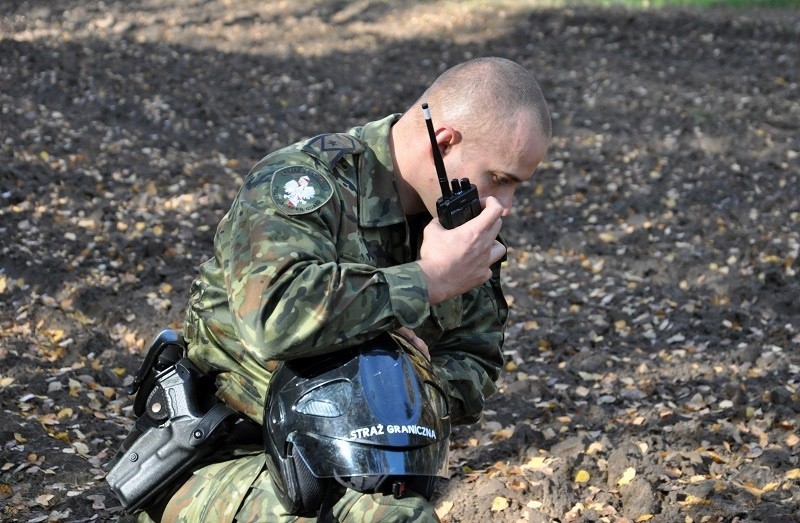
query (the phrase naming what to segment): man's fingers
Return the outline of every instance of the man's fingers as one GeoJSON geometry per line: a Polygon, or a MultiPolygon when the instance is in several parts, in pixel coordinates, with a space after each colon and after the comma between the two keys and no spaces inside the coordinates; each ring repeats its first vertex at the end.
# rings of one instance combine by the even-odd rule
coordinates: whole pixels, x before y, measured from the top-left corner
{"type": "Polygon", "coordinates": [[[502,225],[502,219],[498,217],[498,218],[491,227],[489,231],[491,236],[491,237],[496,238],[500,232],[502,225]]]}
{"type": "Polygon", "coordinates": [[[422,353],[425,358],[430,361],[430,356],[428,348],[426,343],[414,333],[414,331],[409,328],[405,327],[401,327],[394,332],[401,336],[414,346],[418,351],[422,353]]]}
{"type": "Polygon", "coordinates": [[[480,231],[485,231],[491,233],[492,237],[496,237],[500,230],[502,223],[501,217],[504,211],[503,207],[496,198],[490,196],[486,198],[484,207],[480,214],[471,220],[462,225],[461,227],[471,227],[475,230],[480,231]]]}
{"type": "Polygon", "coordinates": [[[503,244],[498,241],[495,241],[491,249],[491,254],[490,259],[492,260],[492,264],[497,262],[497,261],[501,260],[506,253],[506,248],[503,244]]]}
{"type": "Polygon", "coordinates": [[[492,223],[500,218],[504,210],[504,208],[496,198],[491,195],[484,200],[484,208],[477,218],[484,220],[486,224],[492,223]]]}

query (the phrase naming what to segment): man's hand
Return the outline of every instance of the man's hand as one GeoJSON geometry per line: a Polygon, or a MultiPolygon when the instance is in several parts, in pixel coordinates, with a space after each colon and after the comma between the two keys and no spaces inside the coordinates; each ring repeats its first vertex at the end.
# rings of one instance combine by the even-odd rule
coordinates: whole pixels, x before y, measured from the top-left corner
{"type": "Polygon", "coordinates": [[[496,238],[501,228],[504,209],[496,198],[488,197],[485,201],[483,210],[478,216],[462,225],[450,230],[445,229],[438,220],[434,219],[424,228],[419,264],[428,285],[429,300],[432,305],[464,293],[482,284],[491,278],[491,265],[501,259],[505,253],[505,248],[496,238]]]}
{"type": "Polygon", "coordinates": [[[414,331],[406,327],[401,327],[394,332],[403,338],[411,344],[430,362],[430,356],[427,344],[420,338],[416,335],[414,331]]]}

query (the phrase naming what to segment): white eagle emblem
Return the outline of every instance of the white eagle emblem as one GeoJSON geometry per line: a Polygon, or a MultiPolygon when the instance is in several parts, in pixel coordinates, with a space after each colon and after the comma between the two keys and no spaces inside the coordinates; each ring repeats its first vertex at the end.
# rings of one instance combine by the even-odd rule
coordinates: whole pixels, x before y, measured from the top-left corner
{"type": "Polygon", "coordinates": [[[291,180],[285,183],[284,188],[287,205],[294,208],[304,203],[315,196],[316,192],[314,188],[310,184],[310,177],[305,175],[296,180],[291,180]]]}

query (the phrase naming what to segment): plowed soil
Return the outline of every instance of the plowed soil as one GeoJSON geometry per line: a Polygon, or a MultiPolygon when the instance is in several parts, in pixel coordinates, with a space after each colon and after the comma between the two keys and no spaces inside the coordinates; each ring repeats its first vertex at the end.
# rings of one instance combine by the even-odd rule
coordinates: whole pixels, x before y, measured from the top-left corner
{"type": "Polygon", "coordinates": [[[455,429],[451,459],[452,480],[441,485],[434,503],[445,522],[800,522],[800,159],[800,13],[796,10],[640,10],[538,7],[529,2],[272,2],[212,0],[142,1],[12,0],[0,4],[0,519],[4,521],[108,521],[128,519],[104,482],[103,467],[131,426],[131,399],[123,392],[151,339],[164,327],[179,327],[196,266],[211,255],[214,230],[251,165],[274,148],[320,132],[339,131],[406,108],[442,70],[469,57],[494,54],[517,60],[537,73],[553,113],[555,137],[546,161],[532,180],[520,188],[514,216],[504,226],[511,246],[505,285],[512,308],[506,348],[507,370],[480,423],[455,429]]]}

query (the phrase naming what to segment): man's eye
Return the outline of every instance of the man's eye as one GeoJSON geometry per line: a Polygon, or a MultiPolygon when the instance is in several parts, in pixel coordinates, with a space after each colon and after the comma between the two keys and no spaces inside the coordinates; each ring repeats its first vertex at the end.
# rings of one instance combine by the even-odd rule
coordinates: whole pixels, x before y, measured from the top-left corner
{"type": "Polygon", "coordinates": [[[505,177],[496,174],[492,176],[492,180],[494,184],[499,185],[503,185],[509,182],[508,181],[505,177]]]}

